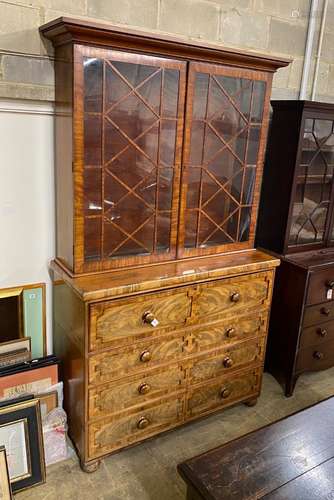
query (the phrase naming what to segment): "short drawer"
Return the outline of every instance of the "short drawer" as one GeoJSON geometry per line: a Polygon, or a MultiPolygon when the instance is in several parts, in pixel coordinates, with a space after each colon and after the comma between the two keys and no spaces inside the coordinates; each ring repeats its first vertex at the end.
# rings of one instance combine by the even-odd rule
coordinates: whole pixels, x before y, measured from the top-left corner
{"type": "Polygon", "coordinates": [[[180,398],[175,397],[173,398],[145,408],[139,409],[131,414],[111,417],[89,424],[88,436],[89,450],[89,458],[93,458],[110,452],[133,443],[138,442],[183,422],[184,404],[184,397],[180,398]]]}
{"type": "Polygon", "coordinates": [[[183,336],[179,334],[176,336],[169,336],[155,341],[138,343],[131,347],[118,349],[114,349],[98,354],[90,356],[89,361],[89,384],[95,384],[102,383],[117,379],[143,371],[147,371],[151,368],[156,368],[163,363],[175,361],[181,357],[183,353],[184,341],[183,336]]]}
{"type": "Polygon", "coordinates": [[[317,325],[319,323],[325,322],[329,320],[334,319],[334,303],[324,303],[313,306],[305,308],[303,324],[304,327],[313,325],[317,325]]]}
{"type": "Polygon", "coordinates": [[[217,408],[224,407],[245,399],[249,396],[256,395],[260,392],[261,374],[260,368],[259,369],[243,372],[233,377],[227,377],[216,380],[213,383],[201,385],[190,391],[187,398],[186,409],[188,417],[201,415],[211,411],[217,408]]]}
{"type": "Polygon", "coordinates": [[[90,326],[89,339],[90,350],[100,349],[115,346],[130,345],[134,342],[143,338],[153,336],[162,329],[173,329],[183,327],[190,314],[191,308],[191,300],[188,294],[188,287],[181,290],[150,294],[145,294],[137,297],[104,302],[90,306],[90,326]]]}
{"type": "Polygon", "coordinates": [[[190,376],[193,383],[211,379],[228,373],[234,370],[242,368],[255,363],[263,362],[264,358],[264,348],[265,340],[260,338],[259,340],[239,343],[230,347],[209,353],[195,362],[190,370],[190,376]]]}
{"type": "Polygon", "coordinates": [[[199,293],[198,297],[194,299],[194,306],[196,309],[196,316],[203,322],[208,322],[214,320],[225,319],[227,315],[234,315],[243,314],[254,309],[270,305],[273,272],[264,272],[254,274],[221,280],[204,284],[199,287],[199,293]]]}
{"type": "Polygon", "coordinates": [[[296,368],[296,372],[311,371],[315,371],[330,368],[328,367],[334,366],[334,341],[329,341],[322,344],[318,346],[312,346],[299,350],[297,360],[296,368]]]}
{"type": "Polygon", "coordinates": [[[137,405],[141,405],[156,398],[160,398],[171,392],[178,391],[184,384],[185,373],[179,366],[175,365],[167,369],[155,371],[135,378],[129,382],[105,385],[94,387],[89,390],[89,403],[88,418],[93,419],[97,417],[104,417],[108,415],[117,413],[137,405]]]}
{"type": "Polygon", "coordinates": [[[321,344],[330,340],[334,340],[334,320],[326,322],[323,322],[318,325],[314,325],[303,329],[301,334],[300,341],[300,348],[309,347],[307,346],[313,346],[321,344]]]}
{"type": "Polygon", "coordinates": [[[217,322],[199,327],[192,330],[192,345],[195,352],[209,349],[215,347],[219,347],[239,341],[247,340],[253,337],[259,337],[265,335],[267,330],[268,315],[268,311],[261,311],[254,314],[241,317],[236,316],[227,321],[217,322]]]}
{"type": "Polygon", "coordinates": [[[308,306],[309,305],[321,303],[327,301],[334,300],[334,291],[330,291],[334,288],[334,266],[328,268],[323,270],[315,271],[311,272],[310,276],[306,302],[308,306]]]}

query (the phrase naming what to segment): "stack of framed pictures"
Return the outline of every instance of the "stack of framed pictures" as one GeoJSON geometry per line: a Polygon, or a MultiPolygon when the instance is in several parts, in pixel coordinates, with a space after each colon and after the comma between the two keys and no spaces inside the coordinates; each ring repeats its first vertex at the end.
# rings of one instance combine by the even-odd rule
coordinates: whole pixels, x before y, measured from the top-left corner
{"type": "Polygon", "coordinates": [[[5,367],[10,366],[29,361],[31,360],[31,337],[25,337],[7,342],[0,342],[0,369],[5,367]]]}
{"type": "Polygon", "coordinates": [[[45,464],[43,440],[42,418],[58,406],[58,392],[50,389],[58,383],[59,361],[55,356],[47,356],[35,359],[11,365],[0,367],[0,446],[4,446],[7,458],[10,483],[13,493],[44,482],[45,478],[45,464]]]}

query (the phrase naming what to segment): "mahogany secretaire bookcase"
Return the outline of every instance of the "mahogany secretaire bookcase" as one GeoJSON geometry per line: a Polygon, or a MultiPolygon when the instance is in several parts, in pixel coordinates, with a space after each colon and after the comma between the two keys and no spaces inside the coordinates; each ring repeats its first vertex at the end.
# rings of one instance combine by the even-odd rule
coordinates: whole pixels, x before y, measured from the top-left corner
{"type": "Polygon", "coordinates": [[[257,235],[257,245],[274,252],[282,259],[275,284],[270,325],[266,368],[284,384],[286,396],[292,395],[298,377],[303,372],[320,370],[334,365],[334,219],[334,105],[322,102],[304,101],[272,101],[273,116],[263,183],[257,235]]]}
{"type": "Polygon", "coordinates": [[[267,128],[272,76],[277,68],[287,65],[289,61],[210,46],[68,18],[61,18],[42,26],[41,33],[54,42],[56,55],[56,156],[57,256],[52,265],[54,273],[54,324],[55,352],[63,360],[66,408],[69,416],[69,432],[78,450],[83,468],[88,471],[96,469],[100,458],[118,449],[240,401],[254,403],[260,391],[273,279],[279,260],[254,249],[254,238],[267,128]]]}

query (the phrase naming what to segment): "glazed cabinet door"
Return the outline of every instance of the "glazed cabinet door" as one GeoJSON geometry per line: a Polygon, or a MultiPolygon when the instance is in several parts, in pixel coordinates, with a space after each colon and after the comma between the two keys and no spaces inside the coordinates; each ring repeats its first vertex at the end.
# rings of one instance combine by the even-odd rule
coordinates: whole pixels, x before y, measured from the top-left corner
{"type": "Polygon", "coordinates": [[[75,272],[95,271],[171,259],[175,258],[181,159],[186,63],[175,60],[90,47],[74,46],[75,74],[74,78],[75,92],[78,97],[74,105],[75,152],[74,173],[76,194],[75,217],[75,272]]]}
{"type": "Polygon", "coordinates": [[[302,245],[305,250],[319,246],[324,246],[328,236],[332,245],[334,241],[334,234],[332,229],[329,233],[330,213],[333,185],[334,151],[334,121],[330,115],[305,113],[301,132],[299,158],[297,166],[292,199],[288,240],[288,251],[299,250],[302,245]]]}
{"type": "Polygon", "coordinates": [[[267,130],[271,76],[267,73],[256,71],[244,70],[204,63],[190,63],[188,81],[184,155],[182,181],[182,204],[181,208],[178,257],[184,257],[210,254],[248,248],[253,246],[265,141],[267,130]]]}

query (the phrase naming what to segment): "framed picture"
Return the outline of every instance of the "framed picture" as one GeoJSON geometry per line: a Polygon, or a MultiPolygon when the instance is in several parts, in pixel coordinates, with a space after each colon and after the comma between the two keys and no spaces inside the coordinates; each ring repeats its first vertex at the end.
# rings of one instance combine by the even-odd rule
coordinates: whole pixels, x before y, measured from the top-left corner
{"type": "Polygon", "coordinates": [[[17,397],[23,394],[30,393],[36,394],[40,392],[46,392],[50,386],[55,385],[58,381],[58,364],[54,363],[49,365],[38,368],[39,365],[36,363],[36,368],[3,376],[0,376],[0,400],[17,397]]]}
{"type": "Polygon", "coordinates": [[[10,500],[13,498],[12,493],[7,460],[6,451],[4,446],[0,446],[0,500],[10,500]]]}
{"type": "Polygon", "coordinates": [[[36,395],[40,401],[41,416],[43,420],[44,419],[46,415],[47,415],[58,406],[58,392],[56,391],[36,395]]]}
{"type": "Polygon", "coordinates": [[[29,352],[31,352],[31,337],[26,337],[18,339],[7,342],[1,342],[0,345],[0,356],[2,355],[9,354],[13,352],[25,349],[29,352]]]}
{"type": "Polygon", "coordinates": [[[45,482],[45,464],[43,443],[40,408],[40,403],[38,399],[31,399],[15,404],[6,406],[0,409],[0,445],[5,446],[7,457],[9,474],[12,490],[16,492],[45,482]]]}

